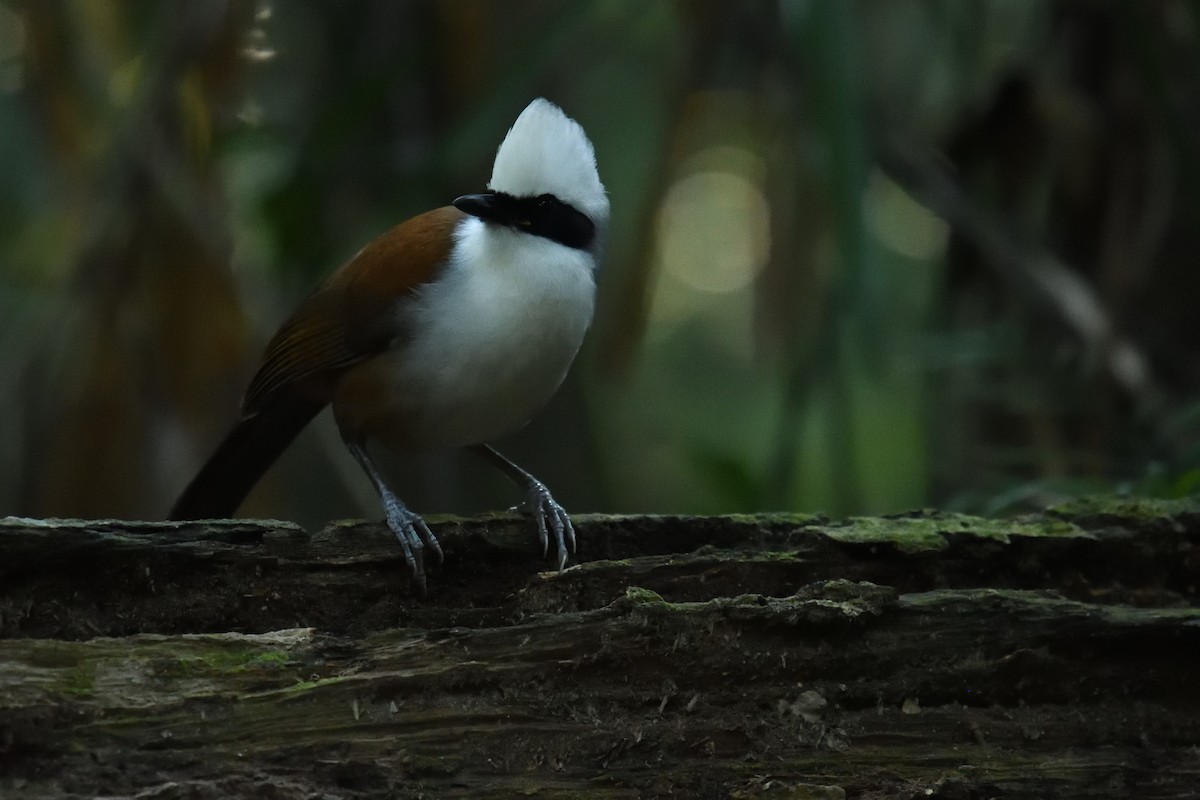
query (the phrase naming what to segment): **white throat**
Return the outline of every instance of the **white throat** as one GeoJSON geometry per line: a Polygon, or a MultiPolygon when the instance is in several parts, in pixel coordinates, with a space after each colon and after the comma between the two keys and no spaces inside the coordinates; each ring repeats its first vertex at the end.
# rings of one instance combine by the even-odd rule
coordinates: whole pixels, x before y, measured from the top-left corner
{"type": "Polygon", "coordinates": [[[487,441],[519,429],[548,401],[562,381],[581,344],[592,319],[595,299],[594,258],[589,252],[467,217],[458,224],[455,245],[444,274],[423,288],[404,309],[408,329],[416,332],[392,367],[397,391],[416,422],[417,444],[462,446],[487,441]]]}

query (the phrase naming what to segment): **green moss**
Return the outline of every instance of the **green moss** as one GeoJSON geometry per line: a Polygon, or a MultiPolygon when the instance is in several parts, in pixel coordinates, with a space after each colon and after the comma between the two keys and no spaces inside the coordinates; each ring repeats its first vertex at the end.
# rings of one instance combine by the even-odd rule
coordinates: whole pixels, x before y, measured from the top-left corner
{"type": "Polygon", "coordinates": [[[295,695],[342,683],[348,680],[349,676],[335,676],[331,677],[305,681],[299,681],[294,684],[282,688],[276,691],[285,695],[295,695]]]}
{"type": "Polygon", "coordinates": [[[624,598],[628,603],[636,605],[647,605],[651,604],[664,606],[668,605],[661,595],[649,589],[635,586],[631,586],[626,589],[624,598]]]}
{"type": "Polygon", "coordinates": [[[177,657],[169,661],[159,661],[156,665],[157,674],[161,677],[174,678],[211,676],[258,670],[275,669],[285,666],[292,661],[290,655],[283,651],[259,651],[251,649],[237,650],[220,649],[210,652],[177,657]]]}
{"type": "Polygon", "coordinates": [[[951,513],[940,513],[908,517],[890,518],[865,517],[848,519],[844,526],[822,528],[824,532],[835,540],[860,544],[887,543],[906,553],[944,550],[948,545],[947,535],[958,534],[1006,542],[1013,536],[1048,537],[1070,537],[1087,535],[1082,529],[1069,521],[1058,519],[1034,520],[1002,519],[996,520],[951,513]]]}
{"type": "Polygon", "coordinates": [[[276,668],[284,666],[291,663],[292,659],[287,652],[279,651],[268,651],[255,654],[240,665],[235,667],[235,671],[242,671],[250,669],[271,668],[276,668]]]}
{"type": "Polygon", "coordinates": [[[1188,515],[1200,514],[1200,495],[1174,499],[1156,498],[1140,498],[1105,496],[1089,496],[1074,499],[1050,508],[1049,513],[1068,518],[1080,518],[1108,516],[1142,522],[1188,515]]]}
{"type": "Polygon", "coordinates": [[[772,512],[768,513],[744,514],[727,514],[720,517],[736,525],[765,525],[769,526],[788,525],[800,527],[821,525],[827,521],[823,516],[814,514],[797,512],[772,512]]]}
{"type": "Polygon", "coordinates": [[[746,558],[740,560],[746,563],[791,562],[803,562],[805,559],[794,551],[790,550],[764,550],[766,551],[757,552],[746,558]]]}
{"type": "Polygon", "coordinates": [[[65,694],[75,696],[92,695],[95,689],[96,674],[94,663],[82,661],[63,673],[63,679],[58,689],[65,694]]]}
{"type": "Polygon", "coordinates": [[[931,520],[918,518],[914,519],[850,518],[844,526],[822,528],[823,532],[834,540],[858,544],[885,543],[894,545],[904,552],[914,552],[945,549],[946,543],[939,527],[931,520]]]}

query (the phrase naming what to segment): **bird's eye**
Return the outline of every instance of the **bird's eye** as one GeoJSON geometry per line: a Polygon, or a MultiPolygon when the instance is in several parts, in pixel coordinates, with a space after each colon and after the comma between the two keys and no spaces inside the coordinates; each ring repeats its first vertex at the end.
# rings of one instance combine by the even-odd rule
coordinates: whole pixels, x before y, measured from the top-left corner
{"type": "Polygon", "coordinates": [[[550,195],[540,195],[537,200],[537,207],[540,209],[545,209],[549,207],[551,203],[554,198],[550,195]]]}

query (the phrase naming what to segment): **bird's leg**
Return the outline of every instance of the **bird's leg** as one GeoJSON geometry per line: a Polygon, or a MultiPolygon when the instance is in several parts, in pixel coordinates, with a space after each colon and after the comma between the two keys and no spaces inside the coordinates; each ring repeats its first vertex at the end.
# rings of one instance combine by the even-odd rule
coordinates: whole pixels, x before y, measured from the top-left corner
{"type": "Polygon", "coordinates": [[[515,483],[526,491],[525,507],[535,521],[544,556],[548,550],[549,534],[552,530],[557,546],[559,571],[564,568],[568,556],[567,541],[573,553],[576,548],[575,531],[568,515],[561,505],[555,500],[543,483],[488,445],[480,444],[469,448],[498,468],[515,483]]]}
{"type": "Polygon", "coordinates": [[[413,579],[424,595],[426,588],[426,578],[424,570],[424,549],[427,545],[437,556],[439,564],[443,559],[443,552],[436,537],[421,517],[406,507],[385,483],[374,464],[363,442],[346,440],[346,446],[358,461],[374,485],[381,498],[388,525],[400,542],[413,579]]]}

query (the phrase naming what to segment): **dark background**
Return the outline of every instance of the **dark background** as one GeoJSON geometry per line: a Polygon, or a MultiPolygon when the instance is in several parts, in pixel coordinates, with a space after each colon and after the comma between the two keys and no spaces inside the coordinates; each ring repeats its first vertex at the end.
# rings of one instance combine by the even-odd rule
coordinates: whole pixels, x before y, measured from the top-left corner
{"type": "MultiPolygon", "coordinates": [[[[498,143],[525,103],[544,94],[580,121],[592,137],[614,212],[597,322],[569,380],[550,408],[501,448],[545,480],[572,511],[710,512],[791,509],[839,514],[897,511],[926,504],[995,514],[1094,490],[1180,496],[1200,484],[1200,273],[1200,3],[1184,0],[963,0],[758,2],[536,1],[57,2],[0,3],[0,515],[159,517],[236,416],[238,399],[268,336],[311,286],[375,235],[408,216],[483,187],[498,143]]],[[[380,515],[375,498],[325,415],[302,437],[242,510],[314,524],[336,517],[380,515]]],[[[500,477],[468,457],[438,453],[385,461],[398,492],[420,511],[462,511],[508,506],[518,498],[500,477]]]]}

